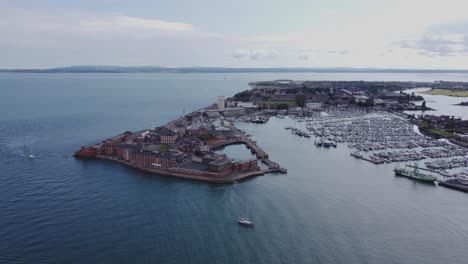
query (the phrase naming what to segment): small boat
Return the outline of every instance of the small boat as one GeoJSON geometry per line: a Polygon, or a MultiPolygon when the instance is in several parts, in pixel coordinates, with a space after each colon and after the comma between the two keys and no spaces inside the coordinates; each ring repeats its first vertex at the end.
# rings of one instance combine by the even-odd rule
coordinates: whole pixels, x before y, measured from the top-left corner
{"type": "Polygon", "coordinates": [[[237,220],[240,225],[247,226],[252,226],[254,225],[253,222],[248,219],[249,218],[243,217],[239,217],[238,220],[237,220]]]}
{"type": "Polygon", "coordinates": [[[29,151],[26,145],[25,143],[24,146],[24,153],[26,157],[30,159],[34,159],[35,157],[32,153],[32,149],[30,146],[29,151]]]}

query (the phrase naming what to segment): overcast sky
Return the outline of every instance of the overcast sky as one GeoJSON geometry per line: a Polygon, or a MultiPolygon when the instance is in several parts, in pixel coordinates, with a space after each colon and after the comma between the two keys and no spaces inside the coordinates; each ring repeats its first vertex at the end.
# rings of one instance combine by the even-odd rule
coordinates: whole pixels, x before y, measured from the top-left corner
{"type": "Polygon", "coordinates": [[[40,0],[0,0],[0,68],[43,68],[76,65],[168,66],[277,67],[359,67],[445,69],[468,69],[468,0],[294,0],[166,0],[40,0]]]}

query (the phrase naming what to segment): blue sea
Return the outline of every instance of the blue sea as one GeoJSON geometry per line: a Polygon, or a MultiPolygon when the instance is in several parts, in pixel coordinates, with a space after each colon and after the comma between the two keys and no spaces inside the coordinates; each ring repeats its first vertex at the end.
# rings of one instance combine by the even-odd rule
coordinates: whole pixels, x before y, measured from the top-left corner
{"type": "MultiPolygon", "coordinates": [[[[145,173],[110,162],[74,159],[71,154],[81,146],[95,143],[127,130],[137,130],[161,125],[184,114],[215,102],[219,95],[230,96],[247,89],[250,81],[279,79],[316,80],[389,80],[420,81],[451,80],[468,81],[468,76],[460,74],[311,73],[190,74],[50,74],[2,73],[0,77],[0,263],[301,263],[466,263],[468,258],[468,194],[444,188],[427,185],[393,176],[393,165],[378,166],[350,157],[346,145],[339,145],[337,149],[316,149],[312,139],[296,137],[282,128],[292,124],[293,120],[272,118],[267,124],[238,124],[267,151],[272,159],[288,169],[288,174],[269,174],[233,185],[217,185],[162,177],[145,173]],[[247,216],[256,223],[254,228],[241,227],[235,222],[239,215],[247,216]],[[31,147],[36,159],[24,158],[24,144],[31,147]]],[[[250,152],[241,146],[233,146],[222,150],[237,159],[251,156],[250,152]]]]}

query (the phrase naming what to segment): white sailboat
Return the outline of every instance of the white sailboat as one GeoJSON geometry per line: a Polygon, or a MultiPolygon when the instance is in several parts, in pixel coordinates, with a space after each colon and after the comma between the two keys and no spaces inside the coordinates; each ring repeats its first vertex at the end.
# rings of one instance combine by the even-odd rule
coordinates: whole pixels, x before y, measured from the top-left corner
{"type": "Polygon", "coordinates": [[[24,153],[25,157],[29,158],[30,159],[36,158],[35,157],[32,152],[32,147],[28,147],[30,148],[28,149],[25,143],[24,146],[24,153]]]}
{"type": "MultiPolygon", "coordinates": [[[[254,226],[253,220],[252,222],[249,218],[243,216],[239,216],[237,220],[238,224],[243,226],[252,227],[254,226]]],[[[247,213],[249,211],[248,208],[248,203],[247,206],[247,211],[246,209],[247,213]]]]}

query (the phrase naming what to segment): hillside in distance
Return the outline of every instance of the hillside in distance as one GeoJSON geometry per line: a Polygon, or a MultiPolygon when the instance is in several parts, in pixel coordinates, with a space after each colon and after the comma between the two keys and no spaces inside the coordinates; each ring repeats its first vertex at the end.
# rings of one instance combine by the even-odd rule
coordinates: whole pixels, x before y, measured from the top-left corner
{"type": "Polygon", "coordinates": [[[176,67],[172,68],[168,67],[152,66],[69,66],[67,67],[41,69],[0,69],[0,72],[37,73],[229,73],[272,72],[272,73],[279,72],[326,72],[351,73],[355,72],[368,73],[468,73],[468,70],[431,69],[420,69],[370,68],[349,68],[345,67],[327,68],[290,68],[286,67],[264,68],[239,68],[217,67],[176,67]]]}

